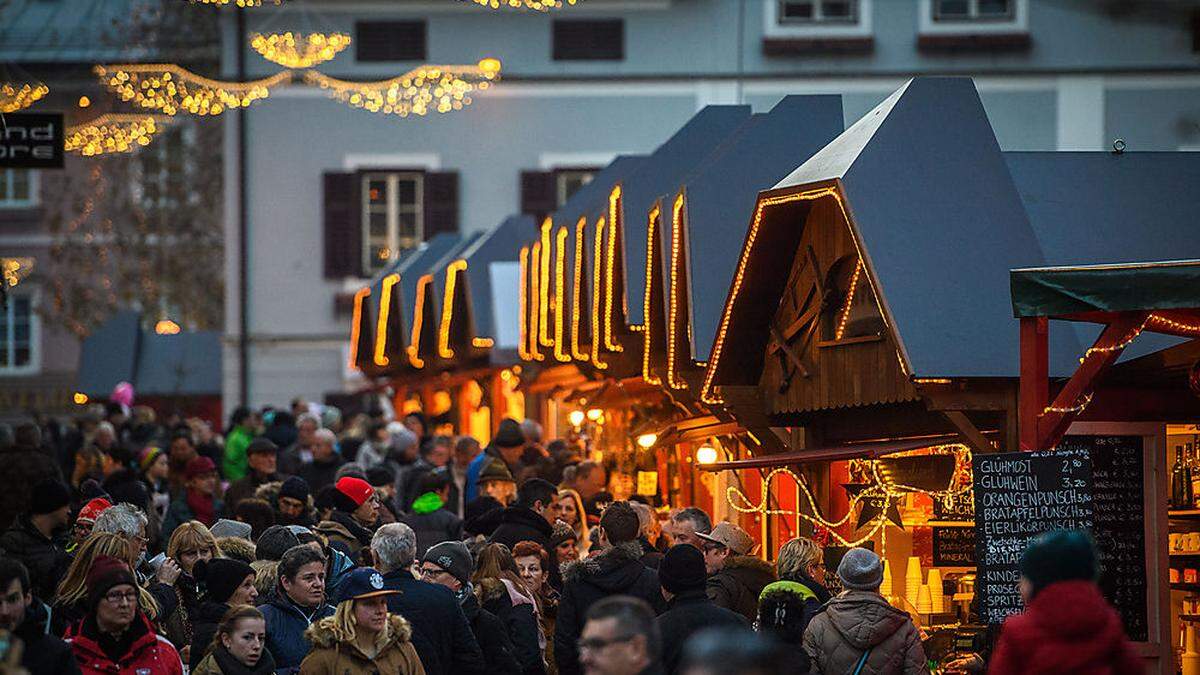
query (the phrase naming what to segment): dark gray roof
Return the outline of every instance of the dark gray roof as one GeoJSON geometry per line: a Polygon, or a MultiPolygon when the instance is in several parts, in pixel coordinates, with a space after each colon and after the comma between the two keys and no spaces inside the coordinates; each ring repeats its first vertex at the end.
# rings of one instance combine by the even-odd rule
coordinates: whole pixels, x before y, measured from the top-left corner
{"type": "Polygon", "coordinates": [[[133,384],[136,394],[147,396],[183,395],[221,395],[222,355],[219,331],[184,332],[174,335],[159,335],[141,328],[141,315],[134,311],[123,311],[114,316],[83,341],[79,370],[79,389],[92,396],[108,396],[118,382],[126,381],[133,384]]]}
{"type": "Polygon", "coordinates": [[[402,264],[394,270],[402,276],[399,283],[401,310],[400,315],[403,327],[402,331],[404,344],[408,344],[415,311],[417,286],[419,278],[430,271],[431,266],[435,264],[460,243],[461,237],[458,233],[441,233],[429,240],[402,264]]]}
{"type": "MultiPolygon", "coordinates": [[[[494,319],[497,308],[493,306],[490,265],[496,262],[516,262],[523,242],[534,227],[533,217],[526,215],[512,215],[484,235],[475,245],[465,252],[467,267],[464,273],[468,280],[471,303],[470,311],[476,336],[496,338],[497,334],[494,319]]],[[[519,289],[515,287],[508,290],[515,299],[519,289]]]]}
{"type": "MultiPolygon", "coordinates": [[[[710,156],[705,163],[689,176],[684,187],[688,275],[693,336],[693,358],[703,361],[708,359],[759,190],[775,183],[792,169],[835,138],[843,130],[843,115],[840,95],[787,96],[766,114],[756,114],[710,156]]],[[[667,217],[661,230],[665,265],[669,265],[671,219],[667,217]]]]}
{"type": "MultiPolygon", "coordinates": [[[[632,325],[644,323],[643,298],[646,280],[647,213],[666,195],[672,195],[680,188],[685,177],[699,165],[709,154],[750,117],[750,106],[707,106],[694,116],[669,139],[657,148],[635,172],[618,180],[622,187],[622,211],[626,305],[628,309],[627,321],[632,325]]],[[[612,187],[611,183],[604,191],[605,201],[592,217],[600,216],[607,207],[607,197],[612,187]]]]}
{"type": "MultiPolygon", "coordinates": [[[[776,186],[780,189],[840,179],[869,266],[882,292],[881,299],[913,376],[1011,376],[1019,362],[1018,330],[1011,316],[1008,270],[1044,264],[1044,258],[972,81],[967,78],[916,78],[908,82],[776,186]]],[[[1079,341],[1066,331],[1051,331],[1051,354],[1079,354],[1079,341]]]]}

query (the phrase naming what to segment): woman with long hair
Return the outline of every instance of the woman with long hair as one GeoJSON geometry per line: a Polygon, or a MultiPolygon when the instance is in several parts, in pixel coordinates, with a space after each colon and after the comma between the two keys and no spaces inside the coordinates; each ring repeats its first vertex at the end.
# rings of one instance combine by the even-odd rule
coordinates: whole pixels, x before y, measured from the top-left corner
{"type": "Polygon", "coordinates": [[[251,605],[237,605],[232,607],[223,615],[203,658],[191,671],[192,675],[268,675],[276,670],[272,655],[265,647],[266,637],[265,620],[261,612],[251,605]]]}
{"type": "Polygon", "coordinates": [[[577,544],[581,557],[586,556],[586,551],[590,530],[587,523],[587,517],[581,496],[576,490],[568,488],[561,488],[553,505],[555,517],[571,526],[577,536],[577,544]]]}
{"type": "MultiPolygon", "coordinates": [[[[95,559],[102,556],[109,556],[125,562],[132,568],[138,562],[139,550],[123,535],[110,532],[93,532],[76,550],[75,555],[66,573],[56,589],[53,607],[56,617],[53,627],[59,635],[64,634],[67,628],[83,619],[88,613],[87,600],[89,592],[87,577],[95,559]]],[[[159,608],[153,597],[144,588],[138,587],[138,605],[144,614],[152,620],[157,619],[159,608]]]]}
{"type": "Polygon", "coordinates": [[[823,604],[831,598],[831,594],[823,584],[826,571],[824,561],[824,552],[821,546],[812,539],[804,537],[797,537],[786,542],[780,549],[776,561],[777,575],[778,579],[796,582],[808,588],[815,596],[819,604],[823,604]]]}
{"type": "Polygon", "coordinates": [[[188,663],[193,635],[193,620],[201,599],[200,587],[193,573],[196,564],[202,561],[207,563],[220,554],[215,538],[206,526],[194,520],[183,523],[173,531],[167,546],[166,554],[179,565],[181,573],[173,587],[177,600],[174,610],[161,621],[166,637],[179,647],[184,662],[188,663]]]}
{"type": "Polygon", "coordinates": [[[372,568],[358,568],[348,576],[341,589],[341,599],[333,616],[324,618],[311,625],[304,634],[313,647],[300,665],[300,675],[370,675],[376,673],[404,675],[424,675],[425,670],[411,642],[411,626],[403,616],[388,613],[387,596],[401,592],[385,589],[382,574],[372,568]]]}
{"type": "Polygon", "coordinates": [[[546,549],[539,544],[531,541],[522,541],[517,543],[512,552],[513,557],[522,579],[536,601],[542,634],[547,637],[545,649],[547,664],[554,663],[553,654],[553,638],[557,614],[559,595],[549,582],[550,556],[546,549]]]}
{"type": "Polygon", "coordinates": [[[502,544],[492,543],[484,547],[478,554],[475,571],[471,580],[481,607],[494,614],[501,620],[514,646],[515,653],[524,673],[544,673],[546,668],[544,657],[546,646],[546,636],[540,625],[540,614],[536,594],[531,592],[521,577],[519,569],[510,550],[502,544]]]}

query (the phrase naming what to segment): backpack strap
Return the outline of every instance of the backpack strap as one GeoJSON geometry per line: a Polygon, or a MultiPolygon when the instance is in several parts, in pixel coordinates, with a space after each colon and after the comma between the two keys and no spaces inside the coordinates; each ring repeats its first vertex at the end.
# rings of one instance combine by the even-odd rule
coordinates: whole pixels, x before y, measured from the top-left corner
{"type": "Polygon", "coordinates": [[[860,675],[861,672],[873,648],[868,648],[862,655],[858,661],[856,666],[851,675],[860,675]]]}

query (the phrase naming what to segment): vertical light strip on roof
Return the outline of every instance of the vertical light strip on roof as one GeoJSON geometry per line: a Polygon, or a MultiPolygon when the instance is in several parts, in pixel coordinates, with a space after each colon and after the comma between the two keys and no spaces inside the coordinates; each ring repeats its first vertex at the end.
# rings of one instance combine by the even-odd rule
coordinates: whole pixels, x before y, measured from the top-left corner
{"type": "Polygon", "coordinates": [[[657,203],[649,213],[647,232],[646,273],[646,282],[643,300],[643,324],[644,328],[643,341],[644,345],[642,371],[643,378],[647,383],[655,385],[661,384],[661,380],[653,375],[651,368],[652,336],[653,332],[652,311],[653,266],[658,253],[656,243],[656,232],[661,214],[660,207],[657,203]]]}
{"type": "Polygon", "coordinates": [[[554,280],[554,326],[553,353],[556,360],[562,362],[569,362],[571,357],[567,350],[565,335],[565,301],[566,287],[565,273],[566,241],[569,233],[567,227],[563,226],[558,229],[555,235],[554,280]]]}
{"type": "Polygon", "coordinates": [[[581,289],[583,281],[583,258],[585,254],[586,217],[581,217],[576,224],[575,235],[575,246],[573,266],[572,304],[571,331],[571,356],[576,360],[584,362],[588,361],[588,355],[581,350],[579,337],[580,333],[582,293],[581,289]]]}
{"type": "Polygon", "coordinates": [[[594,239],[593,256],[593,285],[591,325],[592,338],[591,343],[591,361],[595,367],[602,370],[607,368],[608,364],[602,361],[599,354],[603,340],[601,332],[600,316],[601,302],[603,287],[602,271],[605,266],[603,261],[605,218],[601,217],[597,223],[594,239]]]}
{"type": "Polygon", "coordinates": [[[400,282],[400,275],[395,273],[385,276],[382,280],[379,307],[375,336],[374,355],[374,364],[383,367],[390,365],[390,360],[386,352],[388,332],[388,326],[393,288],[400,282]]]}
{"type": "Polygon", "coordinates": [[[359,356],[358,352],[361,333],[362,309],[366,298],[371,292],[369,287],[364,287],[357,291],[354,296],[353,305],[349,359],[349,367],[353,369],[359,368],[358,363],[359,356]]]}

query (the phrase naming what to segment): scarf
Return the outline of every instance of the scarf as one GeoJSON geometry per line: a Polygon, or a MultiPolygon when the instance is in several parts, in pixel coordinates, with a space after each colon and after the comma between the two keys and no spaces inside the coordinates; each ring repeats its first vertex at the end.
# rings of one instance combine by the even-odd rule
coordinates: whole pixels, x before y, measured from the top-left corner
{"type": "Polygon", "coordinates": [[[212,650],[212,655],[223,675],[267,675],[275,671],[275,663],[269,650],[264,647],[258,661],[253,668],[247,666],[233,656],[223,645],[218,643],[212,650]]]}
{"type": "Polygon", "coordinates": [[[187,490],[185,499],[188,506],[191,510],[195,519],[201,522],[206,526],[210,527],[216,522],[215,509],[215,499],[211,496],[207,496],[191,490],[187,490]]]}

